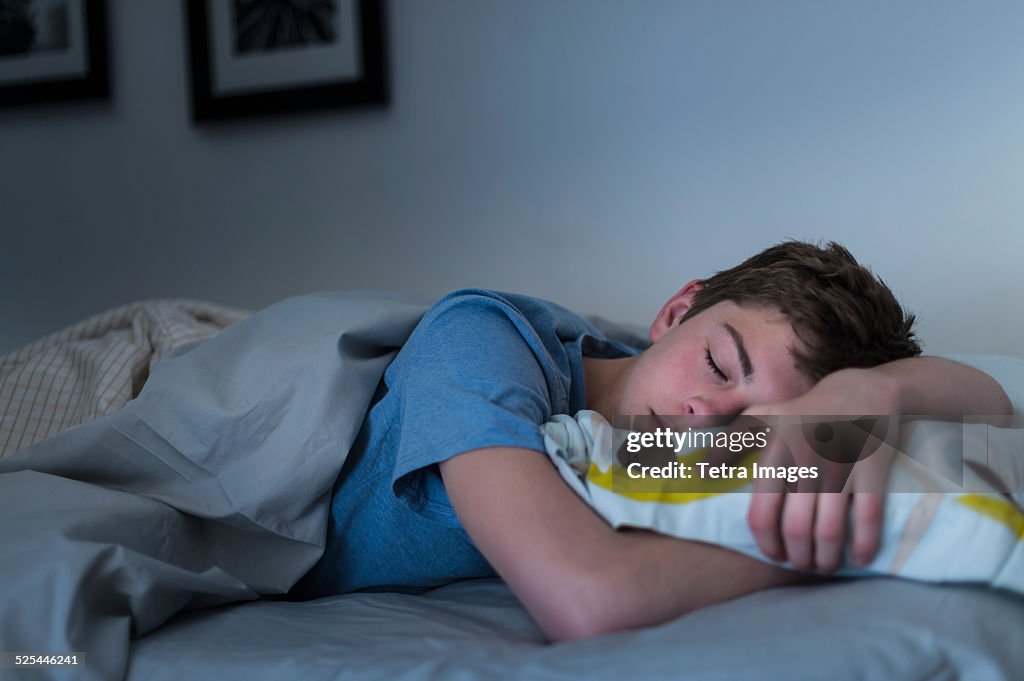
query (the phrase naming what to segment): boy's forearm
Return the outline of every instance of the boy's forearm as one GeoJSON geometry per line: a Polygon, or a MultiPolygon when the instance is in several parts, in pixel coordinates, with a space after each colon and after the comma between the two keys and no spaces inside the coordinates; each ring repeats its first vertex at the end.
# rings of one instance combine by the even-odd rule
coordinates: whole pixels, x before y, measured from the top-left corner
{"type": "Polygon", "coordinates": [[[441,475],[454,508],[473,542],[520,599],[550,639],[560,641],[662,623],[698,608],[762,589],[798,582],[803,576],[727,549],[638,530],[614,530],[565,484],[546,456],[530,450],[496,447],[467,452],[441,463],[441,475]]]}
{"type": "Polygon", "coordinates": [[[902,414],[951,416],[974,415],[1009,415],[1013,413],[1012,403],[999,384],[987,374],[971,367],[938,357],[916,357],[887,363],[869,370],[888,379],[896,392],[896,399],[902,414]]]}
{"type": "Polygon", "coordinates": [[[590,613],[585,615],[586,625],[576,634],[585,636],[659,624],[671,620],[694,610],[769,588],[795,585],[815,580],[815,576],[784,569],[733,551],[706,543],[682,540],[643,530],[620,530],[615,533],[605,570],[589,590],[592,594],[590,613]]]}

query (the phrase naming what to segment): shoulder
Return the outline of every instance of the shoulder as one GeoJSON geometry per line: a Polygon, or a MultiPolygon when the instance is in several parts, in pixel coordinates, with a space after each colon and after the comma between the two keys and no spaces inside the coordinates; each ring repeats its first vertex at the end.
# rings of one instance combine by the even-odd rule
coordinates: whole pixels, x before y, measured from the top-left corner
{"type": "Polygon", "coordinates": [[[545,410],[567,408],[573,373],[570,354],[553,318],[560,316],[558,311],[552,312],[553,303],[525,296],[481,289],[459,289],[444,296],[429,309],[386,373],[389,385],[422,385],[435,394],[443,394],[450,400],[460,393],[484,394],[490,401],[503,402],[507,393],[530,394],[550,404],[545,410]]]}
{"type": "Polygon", "coordinates": [[[443,345],[448,351],[463,352],[486,348],[485,343],[520,343],[524,340],[529,341],[538,331],[527,315],[510,299],[499,293],[480,289],[459,289],[444,296],[429,308],[415,329],[407,344],[414,347],[422,345],[443,345]]]}
{"type": "Polygon", "coordinates": [[[574,326],[579,331],[590,330],[594,328],[579,315],[553,302],[544,299],[526,295],[478,288],[464,288],[449,292],[432,305],[424,316],[423,321],[428,323],[441,317],[456,316],[468,318],[493,318],[497,316],[503,316],[513,322],[528,322],[531,326],[554,329],[568,325],[574,326]]]}
{"type": "Polygon", "coordinates": [[[574,341],[585,335],[603,339],[603,334],[582,316],[554,302],[528,295],[475,288],[465,288],[450,292],[436,302],[425,314],[417,330],[421,334],[442,331],[470,333],[481,329],[513,331],[529,342],[543,345],[548,352],[556,352],[560,344],[574,341]]]}
{"type": "Polygon", "coordinates": [[[546,324],[537,321],[536,314],[524,309],[518,296],[482,289],[459,289],[444,296],[429,308],[388,370],[391,375],[425,374],[436,378],[442,374],[463,379],[492,381],[517,376],[526,379],[528,374],[535,373],[537,383],[546,383],[545,375],[561,368],[557,342],[553,341],[546,324]]]}
{"type": "Polygon", "coordinates": [[[454,324],[477,323],[485,324],[496,321],[505,321],[514,322],[516,318],[524,316],[516,305],[507,295],[483,289],[466,288],[449,292],[432,305],[425,314],[419,325],[419,329],[434,329],[454,324]]]}
{"type": "Polygon", "coordinates": [[[442,343],[451,350],[488,352],[511,345],[526,345],[543,364],[562,354],[562,344],[596,331],[581,317],[552,302],[524,295],[474,288],[466,288],[450,292],[430,307],[409,339],[410,344],[431,343],[442,343]]]}

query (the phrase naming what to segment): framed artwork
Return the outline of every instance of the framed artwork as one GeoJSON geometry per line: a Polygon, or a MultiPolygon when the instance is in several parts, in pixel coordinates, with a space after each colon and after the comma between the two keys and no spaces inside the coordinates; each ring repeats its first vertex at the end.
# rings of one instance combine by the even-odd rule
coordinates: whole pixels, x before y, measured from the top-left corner
{"type": "Polygon", "coordinates": [[[388,100],[386,65],[385,0],[188,0],[187,16],[191,61],[193,119],[199,122],[314,109],[383,106],[388,100]]]}
{"type": "Polygon", "coordinates": [[[0,106],[86,98],[105,97],[109,95],[107,52],[106,9],[104,0],[0,0],[0,106]]]}

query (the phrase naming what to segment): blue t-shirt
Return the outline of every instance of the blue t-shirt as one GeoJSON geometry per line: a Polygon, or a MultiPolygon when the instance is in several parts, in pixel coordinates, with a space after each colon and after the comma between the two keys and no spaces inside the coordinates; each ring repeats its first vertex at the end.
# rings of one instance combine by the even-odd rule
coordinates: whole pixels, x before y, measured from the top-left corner
{"type": "Polygon", "coordinates": [[[461,579],[496,575],[465,532],[448,500],[437,464],[463,452],[491,446],[519,447],[544,452],[543,439],[538,426],[557,413],[574,413],[584,407],[583,356],[618,357],[636,354],[638,350],[607,338],[579,316],[553,303],[525,296],[466,288],[447,295],[430,308],[385,373],[373,402],[333,491],[325,554],[296,590],[307,597],[366,590],[418,592],[461,579]]]}

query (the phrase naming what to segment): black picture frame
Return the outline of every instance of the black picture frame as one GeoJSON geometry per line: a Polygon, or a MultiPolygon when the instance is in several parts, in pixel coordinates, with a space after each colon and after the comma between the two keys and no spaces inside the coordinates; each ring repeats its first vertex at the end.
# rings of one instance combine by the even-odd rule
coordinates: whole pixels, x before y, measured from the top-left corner
{"type": "MultiPolygon", "coordinates": [[[[301,67],[295,69],[296,81],[269,83],[264,86],[250,83],[240,91],[218,91],[214,84],[217,69],[232,60],[237,60],[237,44],[233,49],[216,41],[226,41],[224,30],[216,31],[211,19],[212,4],[226,0],[188,0],[186,16],[190,57],[192,118],[197,123],[220,121],[230,119],[314,110],[343,109],[386,106],[389,100],[386,53],[386,0],[337,0],[338,5],[358,9],[358,21],[353,22],[351,37],[355,41],[350,50],[358,56],[358,70],[314,83],[302,83],[301,67]]],[[[273,66],[281,51],[269,50],[257,56],[273,66]]],[[[330,66],[330,60],[320,58],[309,62],[319,67],[330,66]]],[[[301,48],[282,51],[293,57],[301,53],[301,48]]]]}
{"type": "MultiPolygon", "coordinates": [[[[64,25],[66,44],[37,52],[26,44],[11,52],[12,43],[8,42],[0,55],[0,106],[13,106],[73,100],[108,98],[110,94],[108,59],[107,9],[105,0],[66,0],[61,3],[51,3],[49,9],[64,9],[64,25]],[[75,65],[71,67],[62,64],[71,60],[75,65]]],[[[29,40],[38,40],[38,26],[33,26],[29,40]]],[[[13,39],[8,32],[0,41],[13,39]]],[[[6,9],[13,11],[17,6],[13,4],[6,9]]]]}

